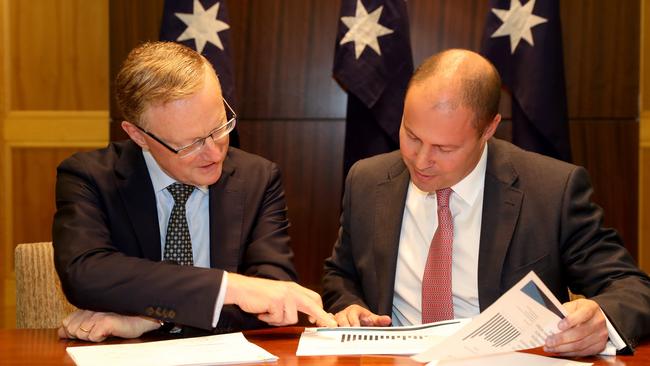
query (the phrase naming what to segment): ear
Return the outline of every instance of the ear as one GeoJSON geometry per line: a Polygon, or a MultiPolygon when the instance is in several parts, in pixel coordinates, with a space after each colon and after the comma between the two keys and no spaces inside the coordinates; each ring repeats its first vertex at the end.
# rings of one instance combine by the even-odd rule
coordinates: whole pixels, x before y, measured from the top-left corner
{"type": "Polygon", "coordinates": [[[124,131],[129,135],[130,139],[140,146],[143,150],[148,151],[149,149],[147,141],[144,136],[143,132],[133,124],[127,121],[122,121],[121,126],[124,131]]]}
{"type": "Polygon", "coordinates": [[[489,140],[494,134],[498,126],[501,121],[501,116],[498,112],[493,119],[486,127],[481,138],[485,141],[489,140]]]}

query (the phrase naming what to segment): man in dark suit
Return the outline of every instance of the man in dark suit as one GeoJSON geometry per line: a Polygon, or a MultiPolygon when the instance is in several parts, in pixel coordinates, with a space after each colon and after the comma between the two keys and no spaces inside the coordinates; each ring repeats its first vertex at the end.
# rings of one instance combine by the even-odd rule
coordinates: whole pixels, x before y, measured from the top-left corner
{"type": "Polygon", "coordinates": [[[65,319],[59,333],[61,337],[100,341],[109,336],[136,337],[147,331],[179,325],[221,332],[257,327],[262,324],[285,325],[297,322],[297,312],[304,312],[320,325],[336,325],[332,315],[324,312],[319,294],[297,285],[289,241],[284,192],[277,166],[262,158],[228,146],[228,133],[235,127],[235,114],[223,99],[217,77],[209,62],[193,50],[175,43],[155,42],[139,46],[129,54],[117,77],[117,100],[125,118],[121,125],[130,137],[129,141],[112,143],[106,149],[73,155],[58,167],[53,238],[56,266],[64,291],[70,302],[82,309],[65,319]]]}
{"type": "Polygon", "coordinates": [[[603,211],[590,201],[592,191],[586,171],[582,168],[523,150],[492,137],[501,117],[498,113],[500,80],[495,68],[480,55],[464,50],[450,50],[429,58],[416,71],[408,87],[400,133],[400,150],[361,161],[354,166],[347,177],[339,235],[331,257],[326,260],[323,298],[326,308],[334,313],[339,325],[407,325],[446,319],[472,317],[490,305],[529,271],[534,270],[564,304],[569,315],[557,325],[561,331],[546,340],[546,350],[564,355],[586,355],[602,352],[610,338],[618,350],[633,345],[650,331],[650,282],[646,274],[637,268],[615,231],[601,227],[603,211]],[[587,297],[569,302],[568,289],[587,297]]]}

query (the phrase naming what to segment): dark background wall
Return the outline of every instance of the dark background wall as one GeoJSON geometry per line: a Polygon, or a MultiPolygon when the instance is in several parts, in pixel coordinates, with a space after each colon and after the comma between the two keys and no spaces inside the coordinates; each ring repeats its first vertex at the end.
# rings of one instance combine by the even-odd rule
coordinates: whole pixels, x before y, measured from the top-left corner
{"type": "MultiPolygon", "coordinates": [[[[287,197],[296,265],[303,283],[313,288],[319,288],[323,260],[330,252],[337,235],[342,181],[342,160],[346,96],[331,78],[331,71],[340,0],[229,0],[228,4],[231,22],[237,95],[236,110],[240,116],[239,127],[242,148],[277,162],[282,170],[287,197]]],[[[637,253],[639,35],[639,0],[562,0],[561,7],[572,151],[575,163],[586,167],[591,175],[595,191],[594,200],[606,210],[605,224],[617,228],[635,258],[637,253]]],[[[488,9],[486,0],[409,0],[410,25],[415,65],[430,55],[446,48],[457,47],[478,50],[488,9]]],[[[157,40],[163,0],[110,0],[110,67],[112,80],[129,50],[143,40],[157,40]]],[[[112,139],[124,138],[119,129],[120,115],[111,100],[112,139]]],[[[507,119],[498,134],[508,139],[510,125],[507,119]]],[[[510,115],[507,97],[502,104],[506,119],[510,115]]]]}

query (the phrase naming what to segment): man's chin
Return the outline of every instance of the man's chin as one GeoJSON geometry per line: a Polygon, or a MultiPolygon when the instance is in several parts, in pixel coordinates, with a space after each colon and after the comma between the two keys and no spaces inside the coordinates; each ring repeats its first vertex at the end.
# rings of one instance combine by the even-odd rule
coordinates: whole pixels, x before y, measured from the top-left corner
{"type": "Polygon", "coordinates": [[[198,173],[195,180],[195,184],[201,186],[208,186],[213,184],[217,182],[221,176],[222,172],[222,168],[219,164],[215,166],[213,166],[198,168],[198,173]]]}

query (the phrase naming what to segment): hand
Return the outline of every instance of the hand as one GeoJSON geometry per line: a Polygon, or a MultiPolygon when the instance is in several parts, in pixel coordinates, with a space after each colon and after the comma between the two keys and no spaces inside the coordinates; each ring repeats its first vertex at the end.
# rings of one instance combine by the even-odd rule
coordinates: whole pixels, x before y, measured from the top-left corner
{"type": "Polygon", "coordinates": [[[597,354],[604,349],[608,340],[608,332],[605,318],[599,306],[595,301],[586,299],[579,299],[564,304],[568,314],[558,325],[560,332],[554,335],[547,337],[544,350],[548,352],[556,353],[563,357],[584,356],[597,354]]]}
{"type": "Polygon", "coordinates": [[[378,315],[365,308],[355,304],[347,307],[335,315],[335,318],[339,326],[350,326],[354,327],[361,326],[388,326],[391,324],[391,320],[390,316],[384,315],[378,315]]]}
{"type": "Polygon", "coordinates": [[[69,315],[62,321],[62,325],[58,330],[58,336],[62,338],[77,339],[94,342],[100,342],[110,336],[114,336],[124,338],[136,338],[149,331],[160,328],[160,323],[156,320],[148,318],[135,316],[127,316],[111,313],[96,312],[85,310],[77,310],[69,315]]]}
{"type": "Polygon", "coordinates": [[[336,322],[332,314],[326,313],[323,308],[320,296],[315,292],[290,281],[278,281],[245,276],[234,273],[228,273],[228,286],[223,304],[236,304],[245,312],[257,314],[258,319],[271,325],[280,326],[292,324],[298,322],[298,311],[309,315],[309,321],[319,326],[336,327],[336,322]]]}

